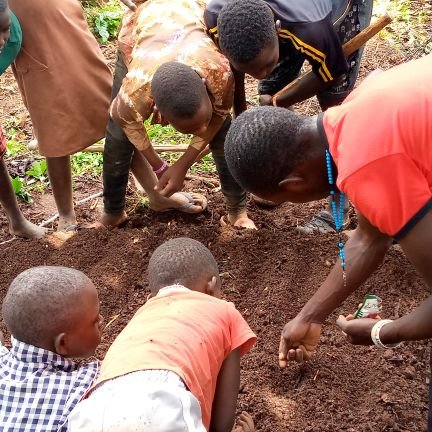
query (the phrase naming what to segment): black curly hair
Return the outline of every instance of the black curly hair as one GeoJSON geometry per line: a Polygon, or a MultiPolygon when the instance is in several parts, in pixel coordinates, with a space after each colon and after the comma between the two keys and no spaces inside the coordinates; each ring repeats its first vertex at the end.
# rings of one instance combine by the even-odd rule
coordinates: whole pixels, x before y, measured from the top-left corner
{"type": "Polygon", "coordinates": [[[171,61],[163,64],[159,67],[153,77],[151,84],[152,95],[155,103],[162,115],[184,119],[188,118],[196,114],[202,103],[203,97],[207,96],[206,87],[198,73],[188,65],[179,62],[171,61]]]}
{"type": "Polygon", "coordinates": [[[207,274],[218,277],[218,266],[210,250],[201,243],[193,239],[184,237],[172,239],[159,246],[153,253],[150,259],[148,267],[148,272],[149,288],[153,293],[157,292],[164,287],[176,284],[187,286],[189,283],[194,282],[200,277],[207,274]]]}
{"type": "Polygon", "coordinates": [[[225,155],[230,172],[240,185],[247,191],[258,194],[263,193],[270,193],[276,191],[279,183],[289,175],[298,164],[304,160],[307,152],[307,146],[303,143],[301,138],[303,129],[311,118],[300,116],[285,108],[267,107],[258,107],[246,111],[233,121],[225,141],[225,155]]]}
{"type": "Polygon", "coordinates": [[[221,49],[231,62],[242,64],[246,64],[256,58],[260,51],[277,39],[274,17],[270,7],[262,0],[231,0],[224,5],[219,14],[217,22],[219,43],[221,49]]]}

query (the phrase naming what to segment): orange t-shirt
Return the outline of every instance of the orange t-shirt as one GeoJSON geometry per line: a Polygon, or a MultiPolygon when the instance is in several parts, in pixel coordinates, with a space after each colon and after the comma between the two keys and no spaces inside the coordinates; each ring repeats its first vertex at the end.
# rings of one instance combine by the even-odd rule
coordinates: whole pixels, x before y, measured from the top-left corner
{"type": "Polygon", "coordinates": [[[432,87],[429,82],[432,75],[432,54],[425,57],[396,67],[371,78],[351,93],[342,105],[327,110],[322,117],[322,125],[329,145],[329,149],[338,169],[337,185],[340,190],[348,195],[358,211],[382,232],[399,239],[403,237],[432,207],[432,87]]]}
{"type": "Polygon", "coordinates": [[[184,292],[177,291],[154,297],[141,307],[110,347],[102,363],[99,377],[91,389],[103,382],[132,372],[153,369],[160,369],[172,371],[181,377],[190,391],[200,402],[204,426],[209,429],[212,406],[219,371],[225,358],[234,350],[241,347],[241,355],[246,354],[256,341],[256,337],[240,313],[235,308],[233,304],[201,293],[188,290],[184,292]]]}

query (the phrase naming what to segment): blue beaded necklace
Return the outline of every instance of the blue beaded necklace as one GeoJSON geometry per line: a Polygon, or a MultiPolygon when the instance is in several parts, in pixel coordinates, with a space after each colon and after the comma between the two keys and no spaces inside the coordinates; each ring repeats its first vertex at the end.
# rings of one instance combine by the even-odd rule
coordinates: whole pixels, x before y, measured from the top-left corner
{"type": "Polygon", "coordinates": [[[342,237],[342,231],[344,216],[344,209],[345,197],[344,193],[340,193],[339,206],[339,210],[334,197],[336,193],[332,167],[332,161],[331,156],[327,148],[325,151],[328,180],[330,186],[331,204],[333,212],[336,230],[338,235],[338,240],[339,254],[342,268],[343,278],[344,285],[346,285],[346,265],[344,247],[344,241],[342,237]]]}

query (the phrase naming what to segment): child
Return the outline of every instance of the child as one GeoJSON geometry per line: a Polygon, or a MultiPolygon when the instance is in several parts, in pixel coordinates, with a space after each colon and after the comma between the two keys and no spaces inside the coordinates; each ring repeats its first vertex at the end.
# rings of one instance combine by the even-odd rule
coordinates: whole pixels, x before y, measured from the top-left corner
{"type": "MultiPolygon", "coordinates": [[[[243,94],[237,95],[236,100],[244,101],[244,73],[248,73],[259,80],[260,105],[272,104],[272,95],[297,78],[306,59],[311,65],[314,73],[313,78],[298,85],[285,97],[278,97],[278,106],[287,107],[316,95],[323,110],[341,103],[354,87],[357,78],[362,52],[362,48],[346,59],[341,46],[356,35],[370,23],[373,0],[315,0],[311,1],[297,0],[211,0],[204,15],[209,34],[220,47],[235,69],[241,71],[236,76],[236,89],[243,94]]],[[[314,215],[310,221],[297,229],[302,232],[308,234],[315,232],[327,233],[336,230],[330,204],[325,209],[314,215]]],[[[349,225],[348,211],[350,206],[347,200],[345,208],[345,228],[349,225]]]]}
{"type": "Polygon", "coordinates": [[[69,420],[70,431],[129,431],[134,430],[154,432],[183,431],[222,431],[231,432],[234,422],[240,379],[240,357],[248,352],[257,338],[234,305],[221,299],[221,284],[216,262],[209,250],[197,241],[186,238],[178,238],[164,243],[155,250],[149,262],[148,273],[151,298],[135,315],[111,346],[102,364],[101,374],[87,398],[76,407],[69,420]]]}
{"type": "Polygon", "coordinates": [[[129,170],[133,159],[132,170],[148,195],[151,208],[156,211],[176,210],[181,212],[197,214],[205,210],[208,201],[202,194],[177,193],[182,189],[186,173],[208,144],[215,161],[227,207],[227,215],[223,217],[223,221],[240,228],[257,229],[247,213],[245,192],[236,184],[227,168],[224,155],[224,140],[230,124],[234,87],[234,81],[229,62],[209,38],[202,23],[205,2],[198,0],[148,0],[139,3],[136,11],[125,14],[119,36],[119,53],[116,66],[111,111],[112,118],[108,125],[104,153],[104,212],[101,223],[111,227],[121,225],[126,220],[125,205],[125,196],[129,170]],[[152,121],[160,121],[159,113],[180,132],[194,135],[187,150],[178,161],[169,167],[155,153],[144,122],[153,114],[152,121]]]}
{"type": "Polygon", "coordinates": [[[92,34],[84,17],[81,3],[76,0],[9,0],[11,9],[16,15],[22,28],[23,34],[22,48],[13,65],[13,70],[23,101],[29,112],[40,154],[46,158],[50,184],[59,215],[57,230],[62,232],[75,231],[77,227],[77,221],[74,209],[70,155],[82,150],[103,138],[108,118],[112,80],[112,76],[97,42],[92,34]]]}
{"type": "Polygon", "coordinates": [[[2,309],[3,318],[8,330],[11,334],[12,347],[10,351],[0,344],[0,430],[7,432],[62,432],[67,430],[67,418],[70,412],[95,379],[98,372],[98,362],[91,362],[80,366],[69,359],[91,357],[100,341],[102,319],[99,313],[99,302],[96,289],[91,280],[78,270],[62,267],[41,266],[24,271],[13,280],[4,299],[2,309]]]}
{"type": "MultiPolygon", "coordinates": [[[[7,168],[3,158],[6,151],[6,137],[0,124],[0,204],[4,207],[9,224],[9,230],[12,235],[27,238],[41,238],[45,233],[45,229],[37,226],[25,219],[19,208],[11,183],[7,168]]],[[[10,11],[6,0],[0,0],[0,74],[4,72],[13,61],[18,53],[21,45],[21,30],[17,19],[10,11]]]]}

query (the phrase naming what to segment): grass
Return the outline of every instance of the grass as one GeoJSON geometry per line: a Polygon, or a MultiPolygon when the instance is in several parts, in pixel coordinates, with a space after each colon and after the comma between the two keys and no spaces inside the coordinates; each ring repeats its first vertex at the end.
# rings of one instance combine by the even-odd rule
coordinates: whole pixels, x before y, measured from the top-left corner
{"type": "MultiPolygon", "coordinates": [[[[162,126],[158,124],[154,125],[151,125],[149,120],[145,122],[147,131],[153,145],[188,145],[191,139],[191,135],[186,135],[177,131],[170,125],[166,126],[162,126]]],[[[216,169],[212,155],[207,155],[200,159],[202,160],[191,167],[190,172],[195,174],[212,173],[216,173],[216,169]]],[[[166,160],[172,165],[183,154],[180,152],[166,152],[159,155],[166,160]]]]}
{"type": "MultiPolygon", "coordinates": [[[[430,23],[432,15],[432,6],[428,0],[374,0],[374,15],[381,15],[389,11],[394,17],[392,24],[382,32],[382,36],[392,44],[403,50],[410,59],[432,52],[432,37],[430,23]]],[[[21,159],[25,158],[34,159],[33,165],[23,174],[12,179],[14,190],[18,197],[27,202],[31,202],[31,192],[35,190],[44,192],[49,183],[46,171],[46,162],[38,160],[39,156],[35,152],[30,152],[23,142],[26,138],[20,119],[12,117],[3,123],[8,136],[7,159],[21,159]]],[[[96,0],[83,1],[84,12],[91,28],[101,44],[105,44],[116,37],[123,11],[117,0],[104,1],[102,5],[96,0]]],[[[71,161],[73,177],[100,177],[103,167],[103,155],[99,153],[93,153],[79,152],[72,157],[71,161]]],[[[149,136],[154,145],[185,145],[189,144],[191,137],[177,132],[172,126],[150,125],[148,121],[146,125],[149,136]]],[[[216,172],[214,161],[211,155],[207,155],[190,169],[191,173],[205,174],[216,172]]],[[[171,165],[183,154],[179,152],[167,152],[161,154],[171,165]]]]}
{"type": "Polygon", "coordinates": [[[99,2],[92,0],[94,1],[84,1],[83,4],[85,16],[93,33],[101,44],[105,44],[116,37],[123,13],[118,1],[112,0],[99,4],[99,2]]]}
{"type": "Polygon", "coordinates": [[[419,0],[415,1],[409,0],[376,0],[374,3],[374,14],[379,15],[390,13],[393,17],[393,22],[382,32],[382,36],[393,45],[406,54],[408,59],[413,59],[432,52],[432,36],[430,23],[432,16],[432,4],[427,0],[419,0]]]}

